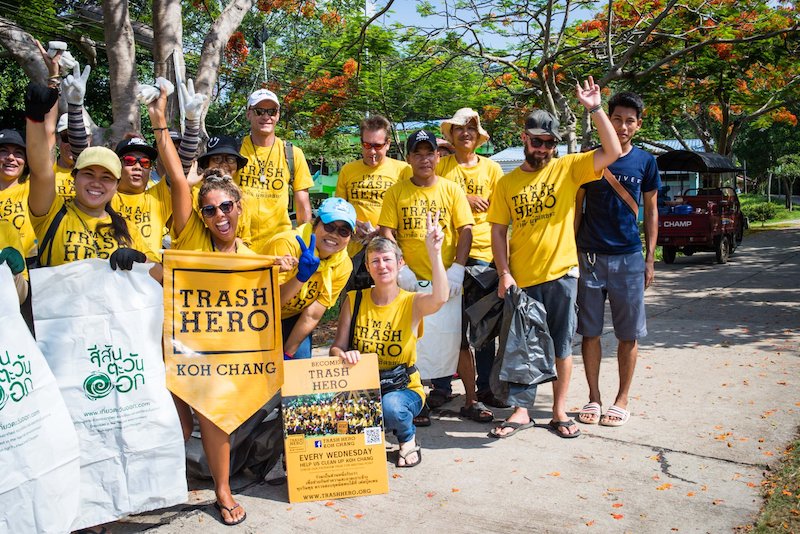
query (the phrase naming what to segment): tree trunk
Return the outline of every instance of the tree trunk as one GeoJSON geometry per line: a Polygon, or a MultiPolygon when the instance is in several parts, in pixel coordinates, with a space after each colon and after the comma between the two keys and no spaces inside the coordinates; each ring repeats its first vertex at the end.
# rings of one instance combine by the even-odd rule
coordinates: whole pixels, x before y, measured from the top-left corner
{"type": "MultiPolygon", "coordinates": [[[[253,0],[232,0],[225,8],[210,29],[203,43],[198,69],[194,81],[195,91],[205,94],[211,101],[213,88],[216,83],[224,49],[230,37],[239,26],[247,12],[252,6],[253,0]]],[[[206,111],[204,115],[202,128],[205,132],[204,121],[206,111]]]]}
{"type": "Polygon", "coordinates": [[[168,124],[174,124],[174,117],[179,113],[178,98],[179,90],[177,86],[178,80],[185,82],[186,77],[183,53],[182,31],[182,12],[180,0],[153,0],[153,28],[155,37],[153,50],[155,78],[161,76],[166,78],[176,85],[176,92],[169,97],[167,108],[167,118],[168,124]]]}
{"type": "Polygon", "coordinates": [[[106,44],[106,52],[109,63],[109,75],[113,122],[111,126],[111,142],[121,139],[127,132],[138,131],[141,129],[139,107],[135,97],[135,87],[137,83],[134,35],[130,20],[127,0],[106,0],[102,3],[104,36],[106,44]]]}
{"type": "MultiPolygon", "coordinates": [[[[48,73],[34,40],[30,34],[19,28],[17,24],[3,17],[0,17],[0,44],[8,51],[15,62],[22,67],[27,76],[33,81],[43,84],[47,84],[48,73]]],[[[48,43],[42,43],[46,47],[48,43]]]]}

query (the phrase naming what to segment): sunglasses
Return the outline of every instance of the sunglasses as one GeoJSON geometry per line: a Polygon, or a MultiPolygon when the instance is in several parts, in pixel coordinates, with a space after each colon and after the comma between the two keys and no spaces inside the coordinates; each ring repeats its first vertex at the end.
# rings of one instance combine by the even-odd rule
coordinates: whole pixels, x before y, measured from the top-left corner
{"type": "Polygon", "coordinates": [[[352,236],[352,231],[349,226],[345,225],[337,225],[330,223],[323,223],[323,228],[326,232],[330,234],[337,233],[340,237],[345,238],[352,236]]]}
{"type": "Polygon", "coordinates": [[[228,164],[236,164],[237,160],[236,156],[230,155],[213,155],[209,157],[209,162],[213,164],[227,163],[228,164]]]}
{"type": "Polygon", "coordinates": [[[266,114],[271,117],[276,116],[279,112],[279,108],[250,108],[256,115],[260,117],[266,114]]]}
{"type": "Polygon", "coordinates": [[[372,149],[376,150],[380,150],[388,144],[388,141],[387,141],[383,143],[369,143],[362,140],[361,143],[362,147],[366,150],[372,149]]]}
{"type": "Polygon", "coordinates": [[[204,218],[210,218],[215,216],[218,208],[224,214],[229,214],[233,209],[234,205],[234,201],[225,201],[218,205],[219,206],[209,205],[203,206],[200,211],[204,218]]]}
{"type": "Polygon", "coordinates": [[[543,146],[549,149],[551,149],[557,146],[557,141],[553,140],[545,140],[535,137],[528,137],[531,144],[534,148],[539,148],[543,146]]]}
{"type": "Polygon", "coordinates": [[[128,167],[133,166],[138,162],[143,169],[150,169],[152,165],[151,159],[145,156],[141,157],[137,157],[130,155],[124,155],[120,159],[124,166],[128,167]]]}

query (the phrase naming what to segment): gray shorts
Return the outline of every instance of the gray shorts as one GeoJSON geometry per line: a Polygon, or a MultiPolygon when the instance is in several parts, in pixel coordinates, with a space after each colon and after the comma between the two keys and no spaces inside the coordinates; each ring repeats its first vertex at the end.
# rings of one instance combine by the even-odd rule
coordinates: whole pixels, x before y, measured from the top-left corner
{"type": "Polygon", "coordinates": [[[578,308],[578,333],[587,337],[597,337],[602,334],[604,321],[605,301],[608,298],[612,316],[612,322],[617,339],[625,341],[635,341],[647,335],[644,299],[644,279],[645,263],[641,252],[613,255],[598,254],[579,251],[580,278],[578,284],[577,300],[578,308]]]}
{"type": "Polygon", "coordinates": [[[572,351],[571,347],[576,328],[576,306],[577,280],[569,276],[564,276],[555,280],[524,288],[527,295],[543,304],[546,312],[546,321],[554,344],[556,357],[562,359],[571,356],[572,351]]]}

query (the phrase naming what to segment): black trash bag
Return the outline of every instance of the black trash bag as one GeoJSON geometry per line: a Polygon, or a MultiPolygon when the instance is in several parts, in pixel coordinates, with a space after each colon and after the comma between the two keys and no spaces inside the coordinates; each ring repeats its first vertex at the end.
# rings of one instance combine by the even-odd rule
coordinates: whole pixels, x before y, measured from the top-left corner
{"type": "MultiPolygon", "coordinates": [[[[503,301],[503,313],[500,331],[498,355],[493,366],[490,381],[492,392],[498,397],[509,402],[508,383],[532,386],[552,381],[557,378],[555,367],[555,349],[546,321],[546,312],[542,304],[529,296],[522,290],[512,286],[508,290],[503,301]]],[[[517,406],[533,404],[529,402],[513,404],[517,406]]],[[[534,396],[536,388],[530,388],[534,396]]]]}
{"type": "Polygon", "coordinates": [[[499,336],[503,311],[503,300],[497,296],[496,289],[479,300],[474,304],[468,307],[465,311],[469,320],[470,326],[468,338],[471,345],[475,347],[482,347],[487,343],[492,342],[495,338],[499,336]]]}
{"type": "MultiPolygon", "coordinates": [[[[281,394],[276,394],[262,407],[230,435],[229,439],[231,444],[230,476],[237,474],[247,468],[259,479],[263,479],[276,464],[284,450],[283,428],[280,408],[281,402],[281,394]]],[[[186,444],[187,474],[193,478],[210,479],[211,475],[203,449],[199,432],[195,431],[186,444]]]]}
{"type": "Polygon", "coordinates": [[[465,270],[464,287],[464,301],[469,306],[491,293],[496,293],[499,282],[495,268],[490,265],[467,265],[465,270]]]}

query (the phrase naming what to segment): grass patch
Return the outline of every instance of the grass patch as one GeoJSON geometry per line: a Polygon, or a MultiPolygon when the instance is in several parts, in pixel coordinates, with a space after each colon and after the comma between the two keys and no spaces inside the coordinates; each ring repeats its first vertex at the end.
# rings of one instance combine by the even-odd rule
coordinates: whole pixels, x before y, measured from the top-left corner
{"type": "Polygon", "coordinates": [[[752,529],[745,530],[759,534],[784,533],[800,533],[800,436],[788,446],[780,463],[775,471],[771,472],[762,483],[762,494],[765,499],[764,505],[752,529]]]}
{"type": "MultiPolygon", "coordinates": [[[[775,206],[776,210],[775,217],[767,220],[764,224],[770,224],[780,222],[800,219],[800,207],[796,206],[792,212],[785,208],[783,201],[774,201],[770,202],[775,206]]],[[[767,196],[754,194],[742,194],[738,196],[743,211],[756,204],[767,202],[767,196]]],[[[750,221],[752,227],[760,226],[760,223],[750,221]]]]}

